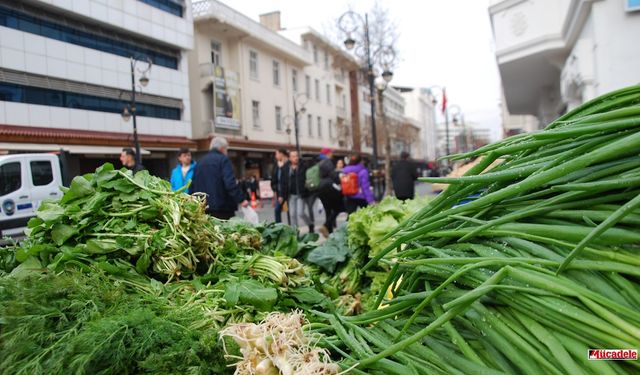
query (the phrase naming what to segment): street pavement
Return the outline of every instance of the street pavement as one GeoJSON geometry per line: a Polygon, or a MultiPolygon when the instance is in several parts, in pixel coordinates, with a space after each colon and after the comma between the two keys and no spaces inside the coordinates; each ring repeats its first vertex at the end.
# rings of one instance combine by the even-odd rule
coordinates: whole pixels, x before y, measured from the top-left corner
{"type": "MultiPolygon", "coordinates": [[[[261,223],[265,221],[270,222],[274,221],[274,217],[275,217],[273,204],[271,200],[264,200],[262,203],[262,207],[256,209],[261,223]]],[[[316,230],[324,224],[325,216],[322,205],[318,198],[314,205],[315,226],[316,230]]],[[[427,183],[416,183],[416,196],[422,196],[432,194],[431,184],[427,183]]],[[[338,226],[346,222],[347,217],[346,213],[341,213],[338,217],[337,222],[338,226]]],[[[299,222],[302,227],[300,229],[301,234],[307,233],[309,228],[305,225],[302,225],[303,221],[299,218],[299,222]]],[[[286,213],[283,213],[283,222],[288,224],[286,213]]],[[[236,214],[237,216],[241,215],[239,210],[236,214]]]]}

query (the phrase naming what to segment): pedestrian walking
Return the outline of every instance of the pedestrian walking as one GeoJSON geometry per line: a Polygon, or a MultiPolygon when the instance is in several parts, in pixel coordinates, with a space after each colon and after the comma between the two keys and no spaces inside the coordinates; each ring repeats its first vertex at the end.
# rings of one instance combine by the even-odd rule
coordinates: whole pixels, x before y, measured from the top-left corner
{"type": "Polygon", "coordinates": [[[227,220],[234,216],[238,203],[244,207],[248,206],[248,202],[237,183],[234,174],[231,162],[227,156],[228,144],[227,139],[220,137],[216,137],[211,140],[210,151],[196,166],[194,171],[193,180],[190,190],[191,193],[205,193],[208,206],[206,210],[207,213],[217,218],[227,220]]]}
{"type": "Polygon", "coordinates": [[[344,167],[341,178],[341,184],[342,192],[345,197],[345,208],[348,215],[354,212],[359,208],[365,207],[375,202],[369,179],[369,170],[363,165],[361,156],[356,154],[350,157],[348,166],[344,167]]]}
{"type": "Polygon", "coordinates": [[[323,148],[319,156],[320,161],[319,166],[320,181],[318,189],[318,197],[321,201],[325,212],[325,224],[318,230],[327,238],[330,232],[331,234],[336,226],[336,220],[338,215],[344,208],[343,199],[335,170],[335,166],[332,159],[333,155],[331,149],[327,148],[323,148]]]}
{"type": "Polygon", "coordinates": [[[288,151],[284,149],[280,149],[275,152],[276,165],[275,163],[272,174],[271,187],[274,193],[275,201],[275,222],[280,223],[282,222],[282,211],[287,205],[289,182],[289,170],[288,151]]]}
{"type": "Polygon", "coordinates": [[[402,200],[413,199],[415,195],[415,182],[418,178],[418,174],[415,165],[409,160],[409,153],[404,150],[401,154],[401,159],[392,169],[392,179],[394,191],[397,198],[402,200]]]}
{"type": "Polygon", "coordinates": [[[196,165],[196,161],[192,160],[192,156],[190,150],[187,148],[181,148],[178,153],[178,163],[171,173],[171,177],[170,179],[172,190],[176,191],[182,188],[186,185],[191,182],[196,165]]]}
{"type": "Polygon", "coordinates": [[[313,202],[309,202],[310,193],[305,186],[306,172],[306,168],[302,165],[297,151],[291,151],[289,155],[289,206],[291,217],[291,225],[299,228],[299,218],[301,218],[309,228],[310,233],[314,233],[314,225],[313,202]]]}
{"type": "Polygon", "coordinates": [[[135,151],[131,148],[123,148],[120,156],[120,160],[123,166],[124,167],[132,171],[134,174],[140,171],[145,169],[143,165],[136,163],[136,156],[135,151]]]}

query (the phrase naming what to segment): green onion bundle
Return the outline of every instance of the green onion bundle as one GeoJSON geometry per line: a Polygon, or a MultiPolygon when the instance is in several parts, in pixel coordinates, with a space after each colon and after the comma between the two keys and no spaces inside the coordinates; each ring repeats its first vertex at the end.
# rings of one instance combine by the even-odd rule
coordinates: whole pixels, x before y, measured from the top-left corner
{"type": "Polygon", "coordinates": [[[601,96],[569,112],[540,132],[518,135],[465,154],[453,155],[452,159],[483,158],[461,178],[426,179],[422,181],[449,183],[449,188],[385,236],[392,243],[374,256],[363,269],[382,265],[391,271],[375,305],[384,307],[358,316],[344,317],[316,312],[327,324],[317,323],[314,328],[329,335],[324,343],[345,358],[343,367],[356,366],[355,373],[416,374],[626,374],[640,371],[639,361],[588,361],[588,349],[640,349],[640,259],[637,255],[640,231],[640,85],[601,96]],[[486,171],[487,167],[497,161],[498,165],[486,171]]]}

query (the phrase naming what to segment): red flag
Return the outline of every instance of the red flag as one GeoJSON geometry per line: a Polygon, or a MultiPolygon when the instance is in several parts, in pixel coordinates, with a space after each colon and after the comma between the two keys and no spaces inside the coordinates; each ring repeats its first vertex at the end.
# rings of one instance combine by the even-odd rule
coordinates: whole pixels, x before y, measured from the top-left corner
{"type": "Polygon", "coordinates": [[[445,113],[447,106],[446,88],[443,88],[442,91],[442,106],[441,110],[443,114],[445,113]]]}

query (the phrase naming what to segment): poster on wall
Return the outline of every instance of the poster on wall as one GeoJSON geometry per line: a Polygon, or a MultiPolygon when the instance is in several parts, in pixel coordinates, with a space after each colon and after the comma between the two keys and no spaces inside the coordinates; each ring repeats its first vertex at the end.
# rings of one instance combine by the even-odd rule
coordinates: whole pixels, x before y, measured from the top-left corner
{"type": "Polygon", "coordinates": [[[220,66],[215,66],[214,70],[214,102],[215,124],[216,128],[235,130],[240,130],[240,105],[238,87],[238,76],[237,72],[230,71],[226,70],[220,66]]]}

